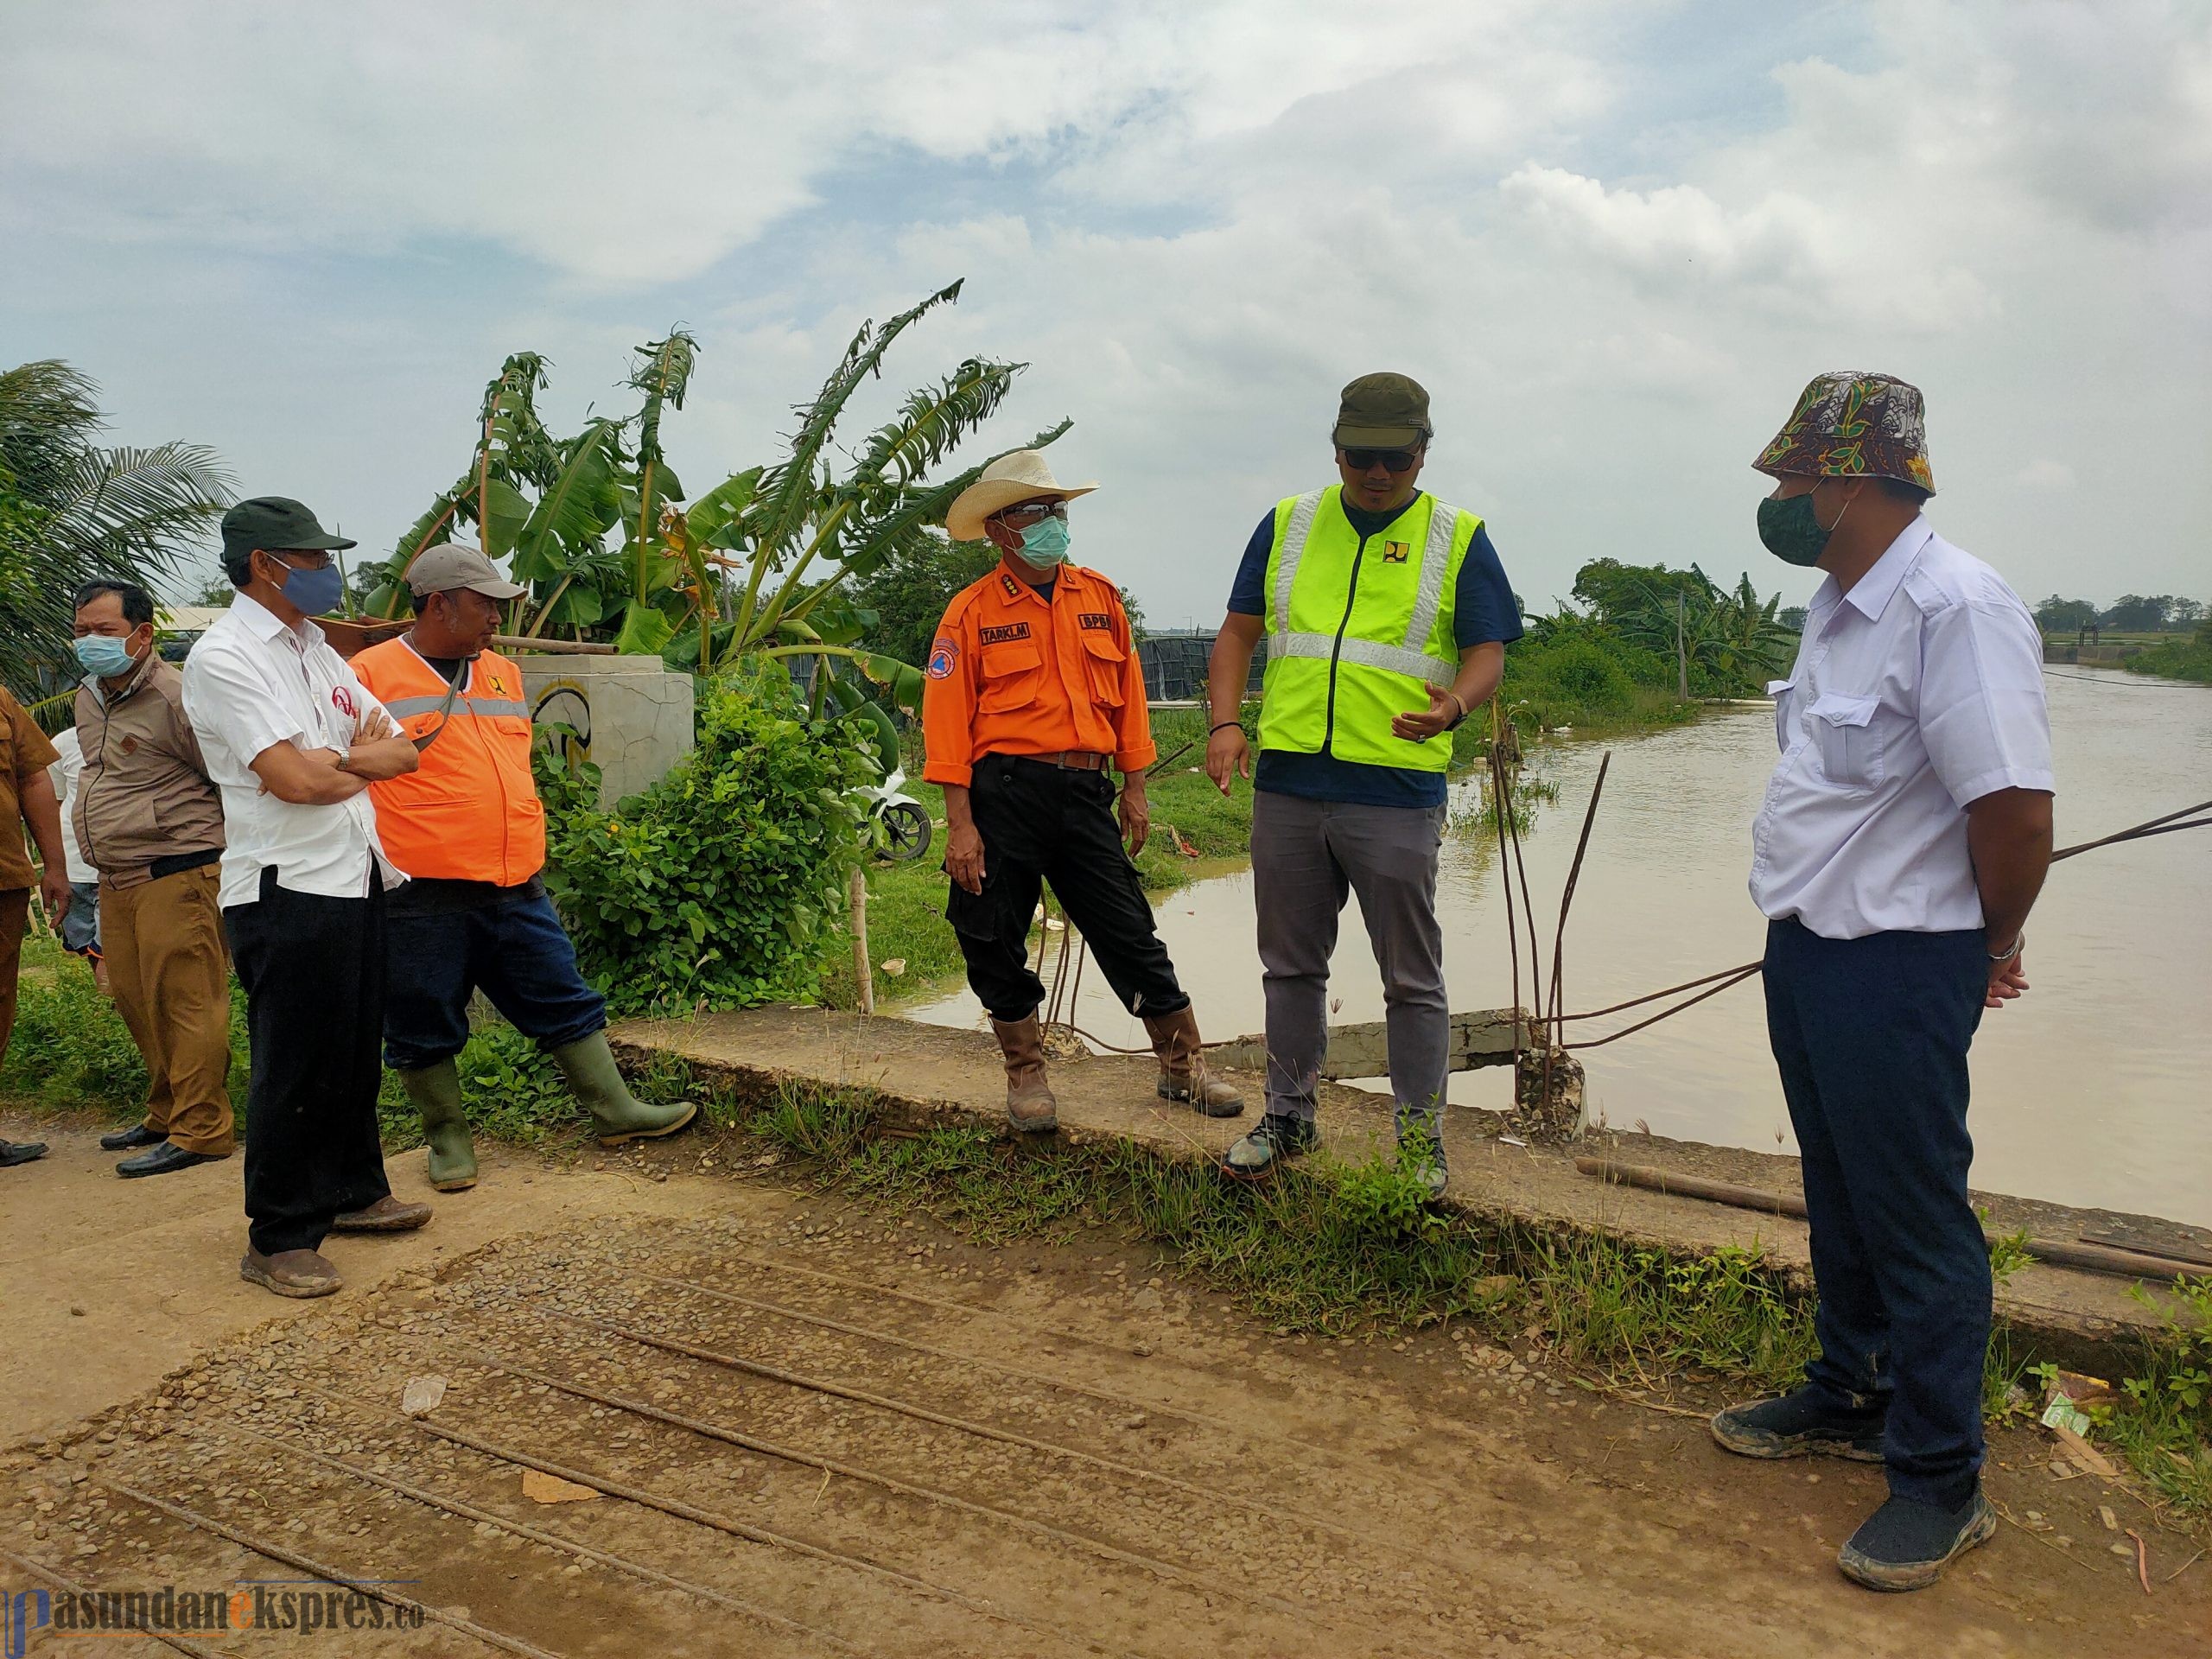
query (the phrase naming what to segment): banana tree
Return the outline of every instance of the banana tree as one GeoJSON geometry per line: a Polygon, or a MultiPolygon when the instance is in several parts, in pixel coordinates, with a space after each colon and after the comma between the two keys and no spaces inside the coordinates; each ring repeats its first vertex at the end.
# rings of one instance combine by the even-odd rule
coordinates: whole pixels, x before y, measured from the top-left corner
{"type": "MultiPolygon", "coordinates": [[[[674,666],[709,671],[736,658],[816,658],[815,701],[846,710],[856,688],[831,671],[840,664],[887,689],[898,704],[918,706],[920,671],[866,648],[874,614],[853,601],[851,585],[940,531],[946,508],[982,466],[933,480],[930,475],[998,408],[1025,365],[973,358],[907,395],[890,420],[833,463],[832,441],[841,416],[901,335],[931,309],[957,300],[957,282],[881,324],[864,323],[816,397],[798,409],[798,426],[782,460],[742,470],[690,500],[662,448],[664,417],[682,409],[699,356],[696,340],[681,328],[638,347],[626,385],[641,397],[633,414],[592,418],[574,437],[557,441],[543,429],[533,400],[546,384],[546,360],[534,353],[513,355],[485,391],[480,438],[467,469],[399,540],[367,608],[396,618],[407,608],[403,574],[421,549],[467,530],[531,591],[515,605],[511,632],[609,639],[623,652],[661,654],[674,666]]],[[[1069,429],[1065,420],[1028,441],[1042,448],[1069,429]]]]}

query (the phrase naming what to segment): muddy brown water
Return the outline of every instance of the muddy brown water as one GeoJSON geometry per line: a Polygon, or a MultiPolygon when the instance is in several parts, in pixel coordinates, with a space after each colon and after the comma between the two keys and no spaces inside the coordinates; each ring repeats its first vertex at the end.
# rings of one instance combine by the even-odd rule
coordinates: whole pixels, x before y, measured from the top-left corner
{"type": "MultiPolygon", "coordinates": [[[[2212,1224],[2212,1085],[2206,1078],[2203,1032],[2212,988],[2212,831],[2197,830],[2100,850],[2056,867],[2028,931],[2029,996],[1987,1017],[1973,1050],[1977,1188],[2212,1224]]],[[[1566,938],[1566,982],[1571,1011],[1599,1007],[1759,956],[1764,925],[1746,893],[1751,825],[1776,753],[1770,709],[1717,709],[1693,727],[1605,743],[1562,741],[1546,747],[1536,764],[1560,797],[1541,810],[1525,852],[1546,954],[1583,809],[1604,752],[1614,756],[1566,938]]],[[[2049,678],[2061,845],[2091,839],[2212,796],[2212,690],[2070,667],[2049,678]]],[[[1645,1032],[1586,1055],[1592,1118],[1673,1137],[1795,1154],[1753,980],[1645,1032]]],[[[1210,1038],[1260,1031],[1263,1016],[1249,870],[1198,880],[1160,901],[1160,928],[1210,1038]]],[[[1440,886],[1453,1007],[1502,1007],[1511,1000],[1504,906],[1493,844],[1474,827],[1475,785],[1459,784],[1440,886]]],[[[1380,982],[1354,906],[1347,908],[1332,969],[1333,1020],[1350,1023],[1382,1017],[1380,982]]],[[[1091,967],[1080,985],[1078,1023],[1105,1042],[1135,1047],[1145,1037],[1091,967]]],[[[963,1026],[981,1020],[980,1009],[965,988],[924,998],[908,1010],[918,1018],[963,1026]]],[[[1509,1103],[1503,1071],[1455,1076],[1452,1100],[1496,1108],[1509,1103]]],[[[1589,1022],[1570,1037],[1617,1030],[1629,1017],[1589,1022]]],[[[1529,1001],[1524,922],[1522,1001],[1529,1001]]]]}

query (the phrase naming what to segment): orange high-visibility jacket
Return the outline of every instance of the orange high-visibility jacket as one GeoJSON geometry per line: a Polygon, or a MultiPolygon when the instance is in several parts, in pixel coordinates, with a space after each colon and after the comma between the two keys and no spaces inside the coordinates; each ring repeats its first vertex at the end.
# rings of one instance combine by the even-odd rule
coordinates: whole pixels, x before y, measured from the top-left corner
{"type": "Polygon", "coordinates": [[[521,886],[538,872],[545,861],[545,823],[531,769],[532,724],[520,671],[512,661],[487,650],[472,664],[467,683],[440,721],[449,683],[401,636],[363,650],[350,663],[360,680],[414,738],[438,729],[414,773],[370,785],[379,838],[391,861],[410,876],[521,886]]]}
{"type": "Polygon", "coordinates": [[[1096,571],[1068,563],[1058,567],[1050,601],[1008,570],[1003,559],[998,568],[952,598],[931,648],[924,687],[925,779],[934,783],[966,786],[976,762],[985,754],[1033,755],[1072,751],[1110,754],[1122,773],[1141,771],[1155,761],[1142,671],[1118,588],[1096,571]]]}

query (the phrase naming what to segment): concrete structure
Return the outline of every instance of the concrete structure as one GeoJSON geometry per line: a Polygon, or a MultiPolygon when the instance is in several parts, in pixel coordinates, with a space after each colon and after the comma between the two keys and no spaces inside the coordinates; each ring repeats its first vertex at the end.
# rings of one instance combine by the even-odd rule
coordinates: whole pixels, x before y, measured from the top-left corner
{"type": "Polygon", "coordinates": [[[588,761],[601,769],[601,803],[609,805],[641,791],[663,777],[694,747],[695,687],[690,674],[671,671],[658,656],[522,654],[518,655],[534,721],[542,729],[556,726],[569,728],[556,737],[572,760],[588,761]]]}

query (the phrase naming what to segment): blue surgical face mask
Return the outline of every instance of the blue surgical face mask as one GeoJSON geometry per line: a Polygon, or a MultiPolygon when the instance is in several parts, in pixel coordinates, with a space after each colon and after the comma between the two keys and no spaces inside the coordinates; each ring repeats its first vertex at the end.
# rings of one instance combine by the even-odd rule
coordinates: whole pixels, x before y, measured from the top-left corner
{"type": "Polygon", "coordinates": [[[74,654],[87,673],[103,678],[118,678],[132,671],[136,663],[124,639],[100,634],[90,634],[74,639],[74,654]]]}
{"type": "Polygon", "coordinates": [[[1064,519],[1053,517],[1046,518],[1022,533],[1022,547],[1020,556],[1027,563],[1039,569],[1049,569],[1067,560],[1071,537],[1068,525],[1064,519]]]}
{"type": "Polygon", "coordinates": [[[335,608],[344,594],[344,574],[334,563],[311,569],[286,566],[289,574],[280,588],[285,599],[308,618],[325,614],[335,608]]]}

